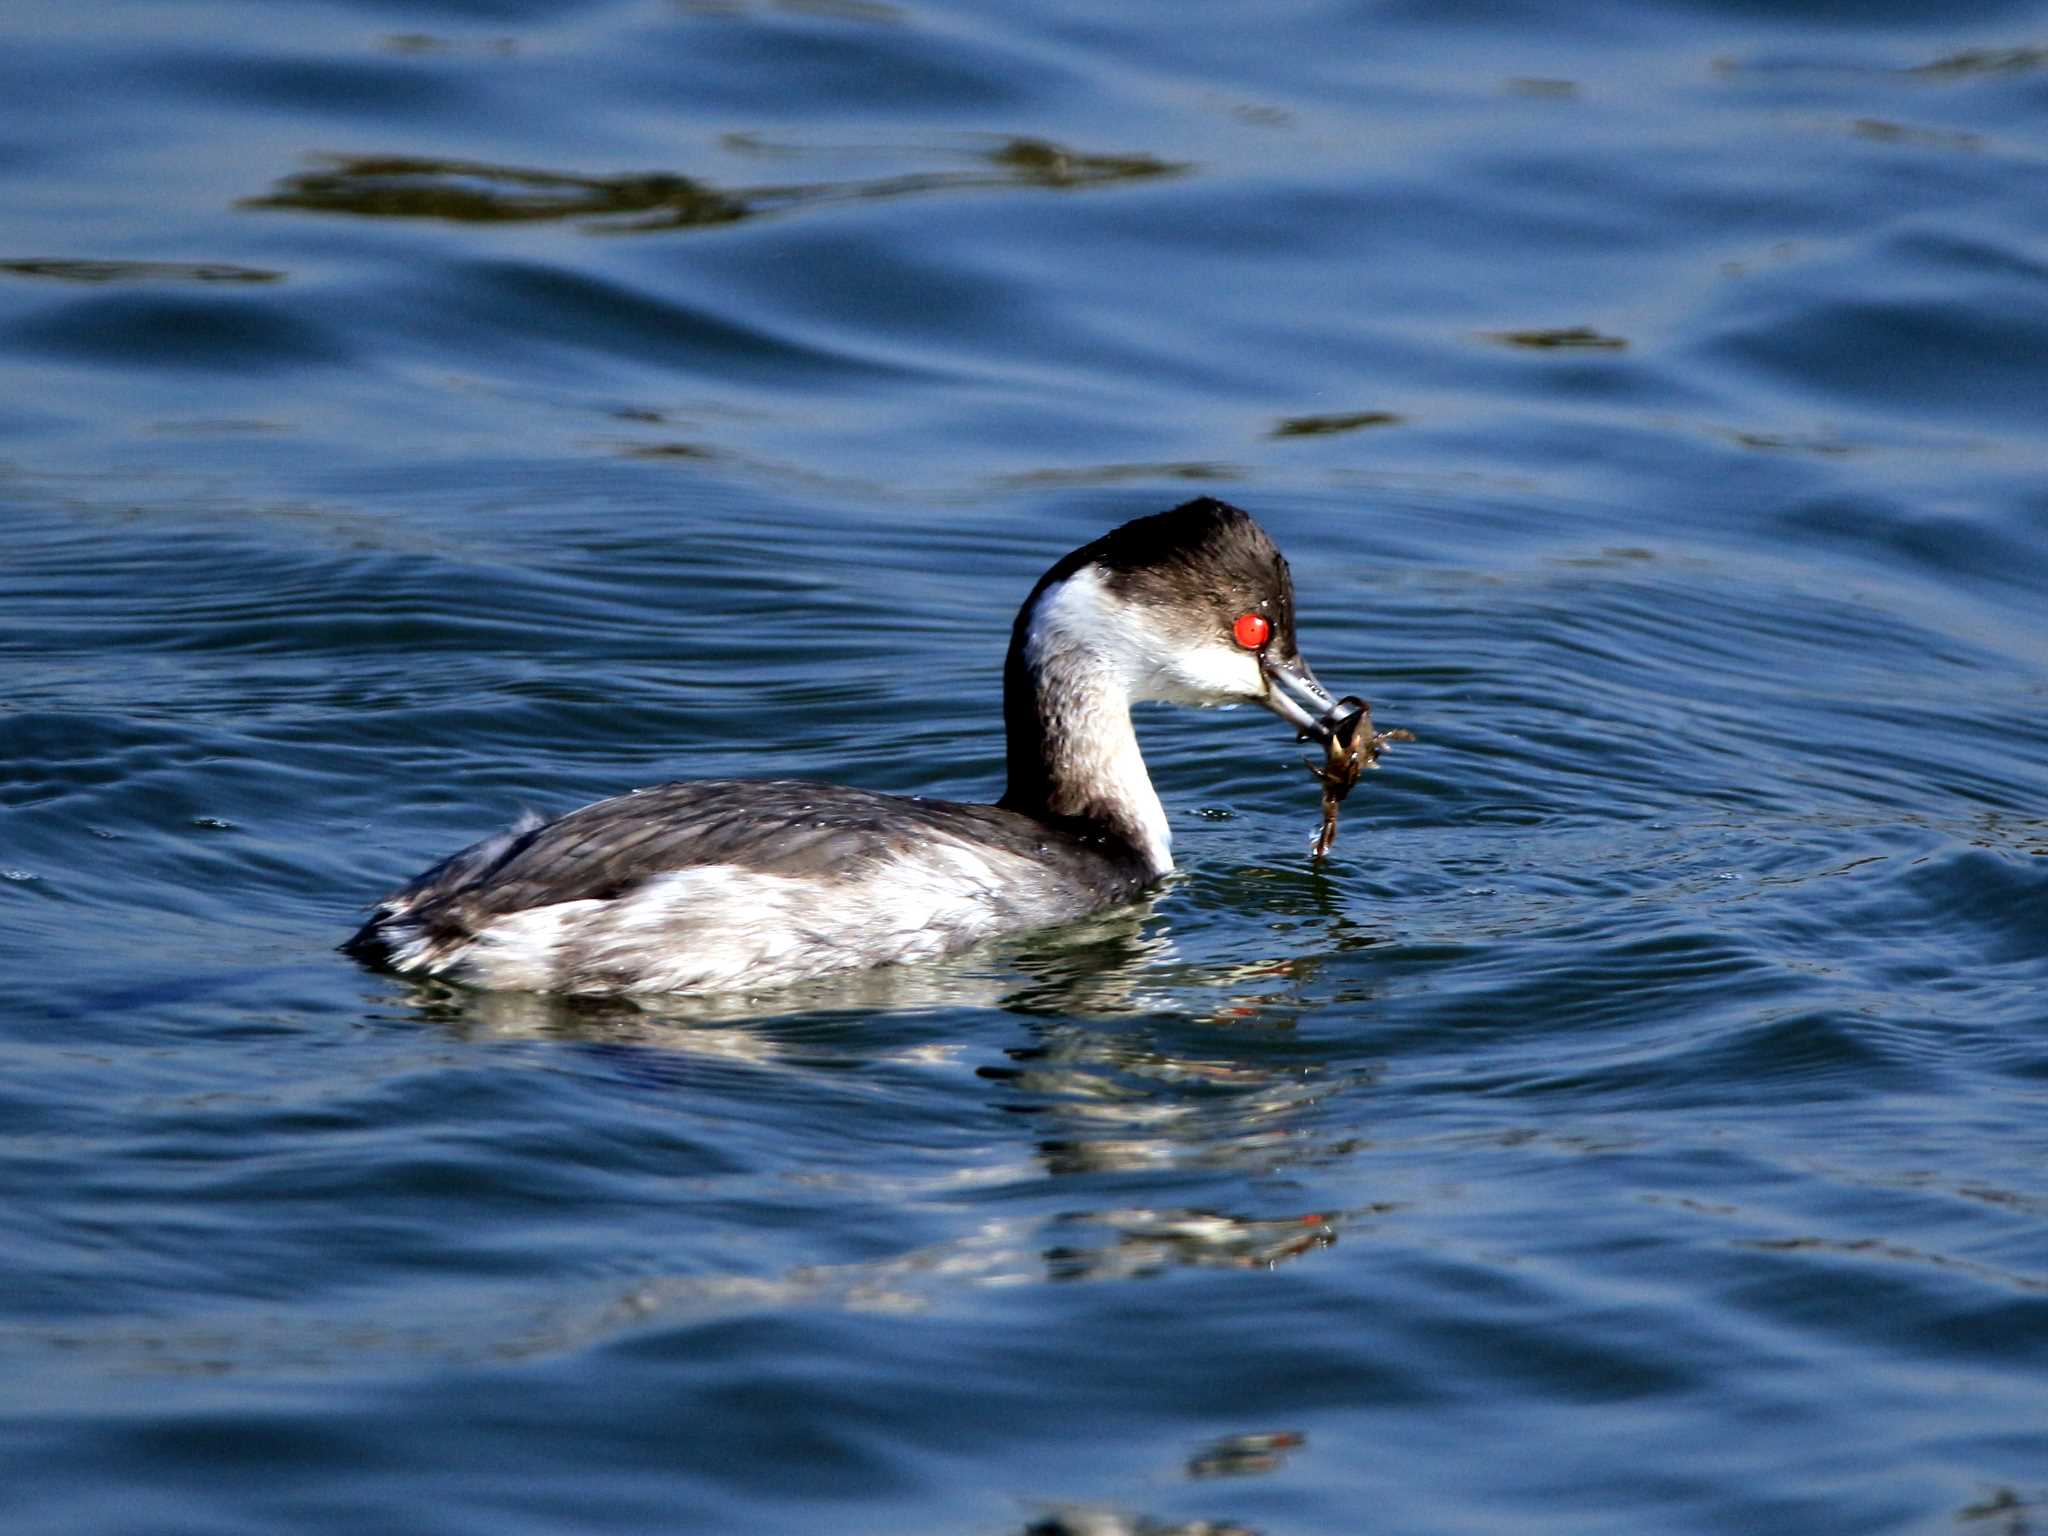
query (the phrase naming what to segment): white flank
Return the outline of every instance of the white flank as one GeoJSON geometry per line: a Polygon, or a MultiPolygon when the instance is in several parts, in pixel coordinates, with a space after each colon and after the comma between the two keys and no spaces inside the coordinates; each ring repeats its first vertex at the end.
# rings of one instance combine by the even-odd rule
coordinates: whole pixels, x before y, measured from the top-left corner
{"type": "Polygon", "coordinates": [[[392,960],[398,970],[427,969],[467,984],[496,989],[645,994],[770,989],[840,970],[938,957],[1000,932],[1059,919],[1072,913],[1040,894],[1029,860],[936,840],[834,877],[773,875],[729,865],[698,866],[667,873],[615,900],[566,902],[513,914],[486,927],[466,946],[434,961],[417,944],[402,947],[392,960]]]}
{"type": "Polygon", "coordinates": [[[559,957],[563,944],[581,925],[611,903],[594,900],[580,900],[533,908],[506,916],[482,929],[471,942],[452,954],[438,972],[469,985],[502,990],[550,990],[559,986],[559,957]]]}

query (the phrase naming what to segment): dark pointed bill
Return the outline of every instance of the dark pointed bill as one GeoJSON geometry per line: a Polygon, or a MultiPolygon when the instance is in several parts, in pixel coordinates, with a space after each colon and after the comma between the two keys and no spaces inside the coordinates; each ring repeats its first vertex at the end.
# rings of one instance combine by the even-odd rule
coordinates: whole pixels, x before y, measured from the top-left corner
{"type": "Polygon", "coordinates": [[[1264,704],[1296,728],[1302,738],[1327,743],[1344,732],[1365,706],[1355,697],[1334,701],[1298,656],[1285,662],[1262,656],[1261,665],[1268,683],[1264,704]]]}

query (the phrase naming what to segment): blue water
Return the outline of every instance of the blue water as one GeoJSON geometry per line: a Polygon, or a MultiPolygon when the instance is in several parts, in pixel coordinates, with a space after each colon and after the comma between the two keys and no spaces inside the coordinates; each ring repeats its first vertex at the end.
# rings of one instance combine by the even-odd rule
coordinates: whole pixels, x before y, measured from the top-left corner
{"type": "Polygon", "coordinates": [[[930,5],[883,0],[315,0],[278,4],[15,2],[0,14],[0,1258],[0,1526],[19,1533],[1446,1533],[2023,1533],[2048,1520],[2048,11],[2037,5],[930,5]],[[774,772],[974,799],[1000,792],[998,673],[1013,608],[1051,559],[1116,522],[1203,493],[1250,507],[1292,557],[1311,662],[1416,735],[1350,800],[1334,858],[1310,867],[1316,791],[1270,716],[1155,712],[1140,723],[1183,868],[1143,906],[929,967],[653,1011],[419,988],[358,970],[332,951],[371,897],[510,818],[666,778],[774,772]]]}

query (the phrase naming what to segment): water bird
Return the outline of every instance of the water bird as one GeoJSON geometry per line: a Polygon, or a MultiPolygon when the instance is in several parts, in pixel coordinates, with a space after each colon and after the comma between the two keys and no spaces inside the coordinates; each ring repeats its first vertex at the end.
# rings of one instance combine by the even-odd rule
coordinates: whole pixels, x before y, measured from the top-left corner
{"type": "Polygon", "coordinates": [[[1134,898],[1172,871],[1169,827],[1133,732],[1131,705],[1147,700],[1199,705],[1264,704],[1306,739],[1328,744],[1360,720],[1359,700],[1333,701],[1298,653],[1290,567],[1271,539],[1244,510],[1206,496],[1124,524],[1057,560],[1037,582],[1015,619],[1003,675],[1008,787],[995,805],[967,804],[784,779],[677,782],[642,788],[548,819],[533,816],[457,852],[382,899],[342,949],[375,967],[487,989],[621,995],[765,990],[840,971],[941,956],[990,937],[1063,922],[1134,898]]]}

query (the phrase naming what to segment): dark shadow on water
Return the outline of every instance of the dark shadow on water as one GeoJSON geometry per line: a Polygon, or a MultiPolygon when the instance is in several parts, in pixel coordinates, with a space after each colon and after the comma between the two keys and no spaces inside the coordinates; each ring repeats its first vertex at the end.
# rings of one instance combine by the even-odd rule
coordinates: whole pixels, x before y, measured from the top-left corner
{"type": "Polygon", "coordinates": [[[740,199],[682,175],[656,174],[591,177],[475,162],[396,156],[335,158],[323,168],[286,178],[272,194],[242,200],[237,206],[254,209],[290,209],[378,218],[510,223],[652,214],[635,227],[684,227],[731,223],[755,211],[740,199]]]}
{"type": "Polygon", "coordinates": [[[2002,48],[1972,48],[1945,55],[1906,71],[1914,77],[1941,80],[1951,80],[1975,77],[2029,73],[2048,68],[2048,46],[2028,45],[2002,48]]]}
{"type": "Polygon", "coordinates": [[[1999,1485],[1986,1495],[1958,1511],[1955,1518],[1959,1526],[1970,1526],[1988,1536],[2030,1536],[2040,1528],[2038,1522],[2044,1509],[2048,1509],[2048,1492],[2037,1490],[2025,1496],[2009,1485],[1999,1485]]]}
{"type": "Polygon", "coordinates": [[[1938,55],[1919,64],[1907,65],[1875,61],[1853,53],[1763,53],[1715,58],[1712,68],[1721,77],[1793,74],[1840,75],[1881,80],[1888,78],[1908,83],[1950,84],[1977,79],[2018,76],[2048,70],[2048,46],[2026,44],[2004,47],[1970,47],[1938,55]]]}
{"type": "Polygon", "coordinates": [[[256,284],[283,281],[285,272],[220,263],[54,258],[0,260],[0,274],[95,285],[128,282],[186,282],[256,284]]]}
{"type": "Polygon", "coordinates": [[[1028,188],[1063,191],[1180,174],[1191,167],[1142,154],[1085,153],[1045,140],[1019,137],[938,153],[975,162],[971,167],[832,181],[783,183],[725,190],[696,177],[667,173],[595,176],[473,161],[407,156],[338,156],[322,158],[317,168],[284,179],[268,194],[242,199],[237,206],[257,210],[289,210],[379,218],[488,223],[585,220],[589,233],[641,233],[716,226],[823,204],[992,188],[1028,188]]]}
{"type": "Polygon", "coordinates": [[[1629,344],[1625,338],[1606,334],[1582,325],[1562,328],[1538,328],[1480,333],[1480,339],[1511,347],[1535,350],[1581,350],[1614,351],[1625,350],[1629,344]]]}
{"type": "Polygon", "coordinates": [[[898,26],[908,20],[908,13],[899,7],[876,0],[769,0],[751,5],[745,0],[674,0],[677,9],[693,17],[715,20],[739,20],[763,12],[879,26],[898,26]]]}
{"type": "Polygon", "coordinates": [[[1383,410],[1366,410],[1353,412],[1281,418],[1267,435],[1274,439],[1341,434],[1370,428],[1402,425],[1405,419],[1397,413],[1383,410]]]}
{"type": "Polygon", "coordinates": [[[1001,491],[1093,487],[1161,481],[1188,481],[1202,483],[1224,483],[1246,479],[1248,473],[1238,466],[1212,461],[1114,463],[1040,469],[990,476],[985,483],[990,489],[1001,491]]]}

